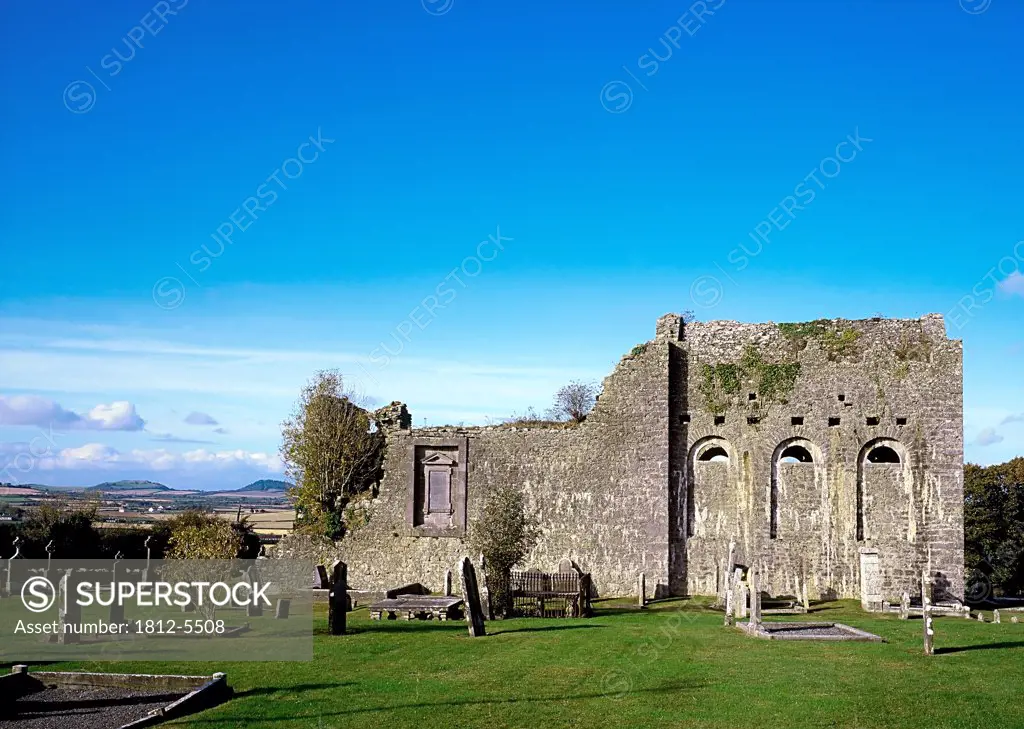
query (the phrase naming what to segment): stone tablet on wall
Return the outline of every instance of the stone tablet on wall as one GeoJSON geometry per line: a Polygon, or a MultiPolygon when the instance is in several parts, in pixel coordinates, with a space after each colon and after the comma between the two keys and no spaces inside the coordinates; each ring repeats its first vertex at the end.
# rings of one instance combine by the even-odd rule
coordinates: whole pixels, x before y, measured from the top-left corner
{"type": "Polygon", "coordinates": [[[462,537],[466,532],[467,438],[420,438],[413,443],[407,507],[407,525],[415,536],[462,537]]]}

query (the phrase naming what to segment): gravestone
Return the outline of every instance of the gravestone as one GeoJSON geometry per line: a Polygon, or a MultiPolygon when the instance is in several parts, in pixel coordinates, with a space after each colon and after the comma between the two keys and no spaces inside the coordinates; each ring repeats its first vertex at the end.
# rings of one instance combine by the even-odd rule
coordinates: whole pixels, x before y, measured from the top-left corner
{"type": "Polygon", "coordinates": [[[329,596],[329,614],[328,618],[330,634],[335,635],[343,635],[346,630],[346,612],[348,599],[347,592],[347,565],[339,560],[334,567],[331,588],[329,596]]]}
{"type": "Polygon", "coordinates": [[[925,596],[923,608],[923,630],[924,654],[930,656],[934,654],[934,628],[931,610],[930,600],[925,596]]]}
{"type": "Polygon", "coordinates": [[[983,613],[979,612],[976,617],[976,620],[979,622],[985,623],[986,621],[984,617],[983,613]]]}
{"type": "Polygon", "coordinates": [[[809,612],[809,598],[808,594],[807,581],[805,576],[801,581],[802,587],[802,602],[803,608],[805,612],[809,612]]]}
{"type": "Polygon", "coordinates": [[[750,627],[755,630],[760,627],[762,614],[761,611],[761,604],[760,573],[754,573],[750,595],[751,606],[750,611],[750,627]]]}
{"type": "Polygon", "coordinates": [[[448,569],[450,570],[446,570],[444,584],[444,592],[445,596],[453,596],[453,587],[452,570],[448,569]]]}
{"type": "Polygon", "coordinates": [[[559,561],[558,572],[562,574],[571,573],[576,572],[575,566],[571,559],[566,558],[559,561]]]}
{"type": "Polygon", "coordinates": [[[463,596],[469,633],[471,637],[480,637],[485,635],[484,617],[479,588],[475,569],[470,559],[466,556],[461,563],[461,576],[463,596]]]}
{"type": "Polygon", "coordinates": [[[486,566],[486,562],[484,557],[481,553],[479,560],[480,566],[480,572],[479,593],[484,617],[488,620],[494,620],[494,615],[490,592],[488,585],[486,566]]]}
{"type": "Polygon", "coordinates": [[[747,587],[744,580],[742,567],[735,567],[733,574],[733,582],[735,591],[734,598],[734,614],[736,618],[742,619],[747,617],[747,587]]]}
{"type": "Polygon", "coordinates": [[[314,577],[314,586],[318,589],[329,589],[331,586],[331,582],[326,569],[324,565],[317,565],[314,577]]]}
{"type": "Polygon", "coordinates": [[[141,577],[141,582],[150,582],[151,580],[150,564],[151,560],[151,544],[152,536],[147,536],[143,543],[146,550],[146,564],[141,577]]]}
{"type": "Polygon", "coordinates": [[[57,597],[58,605],[58,632],[56,639],[58,644],[76,644],[80,642],[81,636],[78,630],[81,620],[81,608],[76,599],[79,580],[73,569],[68,569],[60,580],[57,597]]]}
{"type": "MultiPolygon", "coordinates": [[[[116,594],[111,596],[112,600],[109,609],[109,623],[119,625],[125,623],[125,611],[123,603],[121,603],[116,594]]],[[[119,550],[114,558],[111,570],[112,586],[111,588],[113,592],[117,592],[117,585],[120,576],[120,572],[118,564],[123,558],[123,554],[119,550]]]]}
{"type": "Polygon", "coordinates": [[[289,616],[291,599],[281,598],[276,601],[275,619],[287,619],[289,616]]]}
{"type": "MultiPolygon", "coordinates": [[[[263,613],[263,607],[261,601],[254,599],[255,590],[251,588],[249,592],[249,603],[246,607],[246,611],[247,617],[261,617],[263,613]]],[[[245,573],[247,582],[251,585],[258,584],[258,573],[255,564],[251,564],[245,573]]]]}
{"type": "Polygon", "coordinates": [[[908,591],[904,591],[901,597],[900,610],[900,614],[899,616],[901,620],[905,620],[909,619],[910,611],[910,599],[908,591]]]}
{"type": "Polygon", "coordinates": [[[7,562],[4,582],[1,587],[4,595],[10,596],[15,594],[20,590],[21,584],[21,576],[18,572],[15,560],[20,557],[20,547],[21,537],[15,537],[12,543],[15,551],[7,562]]]}
{"type": "Polygon", "coordinates": [[[640,608],[644,608],[646,604],[646,580],[645,573],[641,572],[638,577],[638,604],[640,608]]]}
{"type": "Polygon", "coordinates": [[[998,609],[993,611],[993,618],[992,622],[995,624],[1000,624],[1001,622],[1001,618],[999,610],[998,609]]]}
{"type": "Polygon", "coordinates": [[[735,591],[734,576],[730,574],[729,581],[726,592],[725,612],[724,625],[730,627],[734,625],[735,601],[735,591]]]}
{"type": "Polygon", "coordinates": [[[1020,621],[1018,616],[1011,616],[1011,623],[1016,624],[1018,624],[1020,621]]]}

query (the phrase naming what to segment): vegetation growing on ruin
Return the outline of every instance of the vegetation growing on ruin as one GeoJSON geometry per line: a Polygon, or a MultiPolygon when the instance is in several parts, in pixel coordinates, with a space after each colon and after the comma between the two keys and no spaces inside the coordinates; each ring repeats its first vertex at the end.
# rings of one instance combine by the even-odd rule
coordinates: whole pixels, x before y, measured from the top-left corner
{"type": "Polygon", "coordinates": [[[774,363],[765,361],[759,350],[749,345],[744,351],[739,363],[704,364],[701,369],[701,377],[698,387],[704,397],[707,409],[714,414],[724,413],[729,407],[731,397],[741,391],[744,383],[749,383],[756,391],[763,406],[769,407],[776,402],[785,403],[795,384],[802,366],[797,362],[774,363]]]}
{"type": "Polygon", "coordinates": [[[836,361],[856,355],[859,350],[858,343],[862,335],[861,331],[852,327],[840,328],[831,320],[819,319],[810,322],[794,323],[783,323],[778,325],[779,333],[786,339],[794,353],[805,350],[810,340],[814,339],[830,361],[836,361]]]}
{"type": "Polygon", "coordinates": [[[899,362],[904,363],[911,361],[925,362],[930,361],[933,344],[930,338],[926,336],[923,332],[919,332],[915,336],[911,336],[904,334],[894,350],[895,357],[899,362]]]}
{"type": "Polygon", "coordinates": [[[636,357],[641,355],[645,353],[649,344],[643,343],[637,345],[633,347],[629,354],[630,357],[636,357]]]}

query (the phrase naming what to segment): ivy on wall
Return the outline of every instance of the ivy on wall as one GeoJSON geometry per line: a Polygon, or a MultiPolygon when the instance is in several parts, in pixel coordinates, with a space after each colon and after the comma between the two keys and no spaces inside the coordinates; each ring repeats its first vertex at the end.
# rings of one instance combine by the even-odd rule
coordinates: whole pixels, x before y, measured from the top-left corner
{"type": "Polygon", "coordinates": [[[836,361],[859,354],[860,349],[858,343],[862,335],[861,331],[852,327],[841,328],[833,321],[820,319],[814,321],[799,323],[783,323],[778,325],[779,332],[789,344],[792,351],[797,352],[805,350],[809,341],[814,340],[825,353],[829,361],[836,361]]]}
{"type": "Polygon", "coordinates": [[[785,403],[795,384],[800,372],[801,366],[799,362],[774,363],[765,361],[761,352],[752,346],[748,346],[744,351],[739,363],[702,364],[699,388],[704,397],[706,408],[714,414],[725,413],[732,401],[732,397],[740,393],[744,384],[749,384],[757,393],[762,406],[767,408],[776,402],[785,403]]]}

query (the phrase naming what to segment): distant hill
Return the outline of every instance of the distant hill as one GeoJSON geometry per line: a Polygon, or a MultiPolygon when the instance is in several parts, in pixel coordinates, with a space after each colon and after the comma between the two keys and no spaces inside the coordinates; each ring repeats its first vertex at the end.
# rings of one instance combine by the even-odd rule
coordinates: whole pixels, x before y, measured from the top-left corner
{"type": "Polygon", "coordinates": [[[124,491],[173,491],[173,489],[163,484],[146,480],[122,480],[114,482],[104,482],[85,489],[87,491],[113,492],[124,491]]]}
{"type": "Polygon", "coordinates": [[[260,479],[242,488],[233,490],[233,492],[254,492],[285,491],[294,485],[284,481],[269,479],[260,479]]]}

